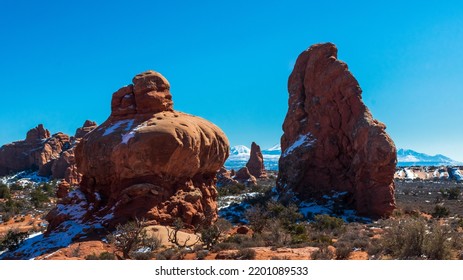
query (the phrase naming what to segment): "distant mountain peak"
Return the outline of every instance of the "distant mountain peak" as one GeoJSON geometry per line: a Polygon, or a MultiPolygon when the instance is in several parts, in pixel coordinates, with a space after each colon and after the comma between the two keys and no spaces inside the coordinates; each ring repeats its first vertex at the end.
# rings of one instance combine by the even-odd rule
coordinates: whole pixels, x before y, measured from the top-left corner
{"type": "Polygon", "coordinates": [[[247,147],[243,145],[237,145],[230,148],[230,155],[238,155],[245,154],[249,155],[250,153],[250,148],[247,147]]]}
{"type": "Polygon", "coordinates": [[[414,151],[415,150],[401,148],[397,152],[398,165],[408,165],[412,164],[421,165],[455,165],[460,163],[448,157],[441,154],[431,155],[414,151]]]}
{"type": "Polygon", "coordinates": [[[281,151],[281,146],[278,142],[278,144],[276,144],[270,148],[265,150],[270,151],[281,151]]]}

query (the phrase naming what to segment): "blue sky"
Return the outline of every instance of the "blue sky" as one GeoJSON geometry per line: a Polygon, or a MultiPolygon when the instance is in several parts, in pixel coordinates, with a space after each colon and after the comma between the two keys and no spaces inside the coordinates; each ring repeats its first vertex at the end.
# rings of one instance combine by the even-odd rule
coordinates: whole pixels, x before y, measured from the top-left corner
{"type": "Polygon", "coordinates": [[[72,134],[87,118],[102,123],[109,116],[111,94],[122,86],[129,83],[135,74],[150,69],[161,72],[170,82],[175,109],[203,117],[220,126],[227,135],[232,145],[245,144],[255,141],[265,148],[279,142],[282,132],[281,128],[287,108],[287,80],[297,56],[312,44],[327,41],[337,44],[339,58],[347,63],[363,90],[363,99],[376,118],[385,123],[397,146],[432,154],[441,153],[463,162],[463,2],[459,1],[385,1],[328,1],[222,1],[0,1],[0,88],[2,103],[0,114],[0,144],[24,138],[27,130],[42,122],[52,133],[60,131],[72,134]]]}

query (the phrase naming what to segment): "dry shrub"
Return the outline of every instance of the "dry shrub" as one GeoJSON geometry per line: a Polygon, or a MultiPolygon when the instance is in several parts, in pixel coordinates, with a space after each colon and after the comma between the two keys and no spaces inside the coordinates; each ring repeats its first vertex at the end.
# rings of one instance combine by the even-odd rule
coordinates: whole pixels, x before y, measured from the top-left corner
{"type": "Polygon", "coordinates": [[[330,250],[327,246],[323,246],[319,248],[319,250],[312,253],[311,258],[314,260],[331,260],[335,258],[336,257],[332,250],[330,250]]]}

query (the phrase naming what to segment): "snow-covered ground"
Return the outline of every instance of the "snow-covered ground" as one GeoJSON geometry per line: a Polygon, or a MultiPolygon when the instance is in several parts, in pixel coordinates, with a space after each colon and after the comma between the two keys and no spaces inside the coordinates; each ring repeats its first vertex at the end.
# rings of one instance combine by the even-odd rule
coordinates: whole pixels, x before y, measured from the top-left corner
{"type": "Polygon", "coordinates": [[[23,171],[15,174],[6,176],[0,177],[0,183],[8,185],[10,185],[14,183],[18,184],[22,186],[30,185],[34,185],[50,181],[50,178],[48,177],[39,176],[37,171],[23,171]]]}
{"type": "MultiPolygon", "coordinates": [[[[330,195],[324,195],[320,201],[306,201],[302,202],[298,201],[294,201],[299,208],[299,212],[303,215],[305,220],[312,221],[315,215],[325,214],[341,218],[347,222],[354,222],[370,223],[371,219],[359,216],[357,215],[356,210],[344,208],[342,204],[343,197],[348,194],[344,192],[334,192],[330,195]]],[[[228,220],[234,223],[241,223],[246,224],[247,222],[245,215],[246,210],[253,206],[248,201],[248,199],[259,197],[260,193],[252,192],[254,193],[240,194],[242,195],[220,197],[218,202],[219,212],[219,216],[228,220]]],[[[275,201],[278,197],[275,188],[273,190],[273,198],[275,201]]]]}

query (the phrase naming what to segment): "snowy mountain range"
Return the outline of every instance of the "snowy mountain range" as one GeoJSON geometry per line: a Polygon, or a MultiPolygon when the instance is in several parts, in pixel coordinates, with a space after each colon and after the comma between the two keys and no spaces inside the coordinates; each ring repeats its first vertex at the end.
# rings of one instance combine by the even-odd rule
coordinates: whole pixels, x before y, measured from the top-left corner
{"type": "Polygon", "coordinates": [[[411,166],[415,165],[424,166],[452,165],[461,165],[462,163],[440,154],[432,156],[427,154],[417,152],[413,150],[409,149],[399,149],[397,152],[398,166],[411,166]]]}
{"type": "MultiPolygon", "coordinates": [[[[398,166],[430,166],[453,165],[463,165],[463,164],[443,155],[439,154],[433,156],[415,151],[410,149],[399,149],[397,152],[398,166]]],[[[229,157],[225,163],[225,167],[228,169],[233,169],[237,170],[246,165],[250,155],[250,148],[243,145],[239,145],[231,147],[229,157]]],[[[278,170],[278,161],[281,155],[281,147],[279,143],[270,148],[262,150],[264,160],[264,164],[267,170],[278,170]]]]}

